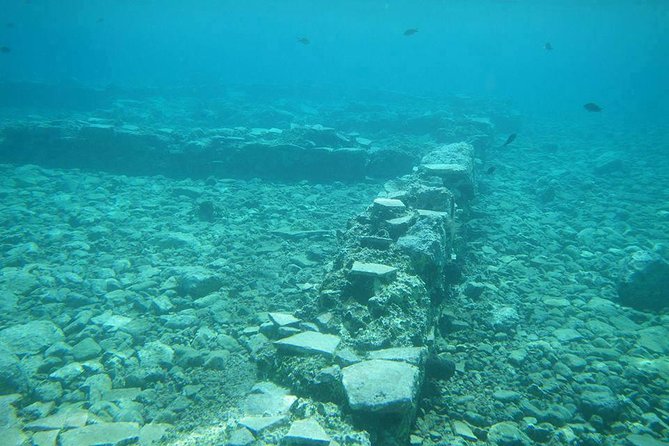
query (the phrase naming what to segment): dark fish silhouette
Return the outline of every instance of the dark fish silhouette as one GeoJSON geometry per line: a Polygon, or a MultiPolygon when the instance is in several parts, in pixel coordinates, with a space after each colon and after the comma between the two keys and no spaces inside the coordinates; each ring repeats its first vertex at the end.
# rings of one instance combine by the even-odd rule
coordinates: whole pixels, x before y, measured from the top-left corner
{"type": "Polygon", "coordinates": [[[404,33],[403,32],[404,36],[411,36],[417,33],[418,31],[419,30],[415,28],[412,28],[405,30],[404,33]]]}
{"type": "Polygon", "coordinates": [[[310,44],[310,40],[306,37],[301,37],[297,39],[297,43],[298,42],[304,45],[308,45],[310,44]]]}
{"type": "Polygon", "coordinates": [[[551,43],[550,42],[546,42],[544,46],[545,50],[550,51],[554,50],[553,49],[553,47],[551,43]]]}
{"type": "Polygon", "coordinates": [[[96,22],[97,23],[99,24],[104,22],[105,19],[102,17],[101,17],[97,19],[96,22]]]}
{"type": "Polygon", "coordinates": [[[590,102],[592,103],[586,103],[584,106],[585,109],[590,112],[601,112],[602,110],[602,108],[598,105],[594,103],[590,102]]]}
{"type": "Polygon", "coordinates": [[[495,166],[491,166],[486,170],[486,174],[490,174],[489,175],[494,173],[496,169],[496,167],[495,166]]]}
{"type": "Polygon", "coordinates": [[[9,28],[15,28],[15,24],[12,22],[8,22],[10,23],[6,23],[6,27],[9,28]]]}
{"type": "Polygon", "coordinates": [[[509,136],[506,141],[501,147],[504,147],[510,144],[516,139],[517,135],[517,134],[514,133],[510,135],[509,136]]]}
{"type": "Polygon", "coordinates": [[[12,49],[6,46],[0,46],[0,53],[10,53],[12,49]]]}

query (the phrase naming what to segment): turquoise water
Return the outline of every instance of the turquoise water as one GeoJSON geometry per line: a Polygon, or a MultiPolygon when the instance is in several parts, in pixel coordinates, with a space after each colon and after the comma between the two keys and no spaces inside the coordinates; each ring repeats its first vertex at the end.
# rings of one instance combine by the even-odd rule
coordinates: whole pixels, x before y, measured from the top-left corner
{"type": "Polygon", "coordinates": [[[669,192],[669,86],[669,3],[661,1],[243,1],[0,1],[0,444],[5,445],[394,445],[669,445],[669,192]]]}

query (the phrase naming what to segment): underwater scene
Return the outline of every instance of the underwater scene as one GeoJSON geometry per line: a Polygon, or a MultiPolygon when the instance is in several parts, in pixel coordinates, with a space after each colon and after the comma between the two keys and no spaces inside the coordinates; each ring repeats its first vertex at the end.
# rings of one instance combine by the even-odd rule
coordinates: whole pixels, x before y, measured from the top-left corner
{"type": "Polygon", "coordinates": [[[669,446],[669,1],[661,0],[240,0],[0,0],[0,446],[530,446],[669,446]]]}

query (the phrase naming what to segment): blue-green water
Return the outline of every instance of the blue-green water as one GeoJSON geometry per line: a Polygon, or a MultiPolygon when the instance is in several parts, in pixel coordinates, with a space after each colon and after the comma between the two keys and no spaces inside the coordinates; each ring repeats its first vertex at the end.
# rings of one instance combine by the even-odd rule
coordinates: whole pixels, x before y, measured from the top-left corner
{"type": "Polygon", "coordinates": [[[661,1],[196,1],[0,0],[0,444],[77,446],[98,444],[430,446],[474,443],[496,445],[669,445],[669,154],[669,3],[661,1]]]}

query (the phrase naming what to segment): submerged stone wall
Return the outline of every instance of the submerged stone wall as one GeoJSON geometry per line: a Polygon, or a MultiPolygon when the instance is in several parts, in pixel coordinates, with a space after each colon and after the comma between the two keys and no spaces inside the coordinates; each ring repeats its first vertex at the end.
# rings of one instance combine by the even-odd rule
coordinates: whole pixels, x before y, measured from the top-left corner
{"type": "Polygon", "coordinates": [[[342,133],[320,125],[294,126],[286,130],[242,127],[203,129],[144,128],[132,125],[118,125],[106,120],[99,119],[92,121],[65,120],[29,122],[0,129],[0,163],[33,164],[54,168],[77,168],[98,170],[128,175],[161,175],[180,178],[205,178],[211,175],[232,178],[246,178],[261,177],[266,179],[331,181],[336,180],[358,180],[367,177],[388,178],[409,172],[416,159],[414,155],[397,149],[374,146],[370,140],[342,133]]]}
{"type": "Polygon", "coordinates": [[[278,432],[284,432],[283,443],[288,444],[330,444],[331,439],[322,427],[338,426],[337,431],[359,432],[352,444],[407,445],[419,404],[419,397],[427,373],[443,377],[452,374],[450,363],[432,352],[440,304],[448,294],[449,283],[455,279],[458,259],[454,250],[455,222],[474,191],[473,148],[465,143],[442,146],[411,174],[386,183],[383,191],[366,210],[351,221],[348,229],[342,236],[342,248],[320,290],[318,302],[309,304],[294,314],[270,313],[268,321],[257,329],[250,329],[243,339],[267,379],[277,383],[251,394],[250,399],[265,398],[272,401],[269,412],[247,410],[233,435],[242,436],[247,429],[256,437],[276,442],[278,432]],[[431,167],[434,158],[447,161],[436,170],[431,167]],[[297,394],[304,400],[300,409],[296,398],[297,394]]]}

